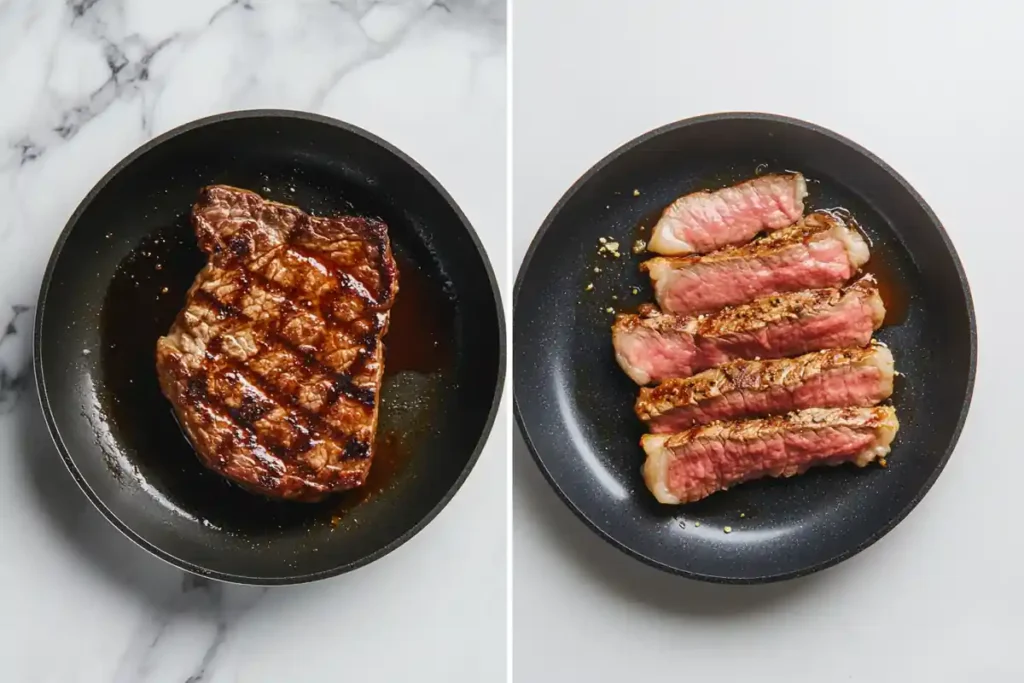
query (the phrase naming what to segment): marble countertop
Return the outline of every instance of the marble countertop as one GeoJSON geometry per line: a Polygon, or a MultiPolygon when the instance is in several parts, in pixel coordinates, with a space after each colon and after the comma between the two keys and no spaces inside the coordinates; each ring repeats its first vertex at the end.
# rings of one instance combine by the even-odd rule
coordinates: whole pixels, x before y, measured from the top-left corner
{"type": "Polygon", "coordinates": [[[421,534],[384,559],[348,575],[304,586],[268,589],[221,585],[184,574],[141,551],[106,522],[74,485],[50,441],[37,402],[30,369],[30,341],[36,294],[52,245],[77,203],[109,168],[143,141],[190,120],[221,111],[265,107],[314,111],[346,120],[380,135],[422,163],[453,195],[479,231],[500,282],[505,283],[505,3],[500,0],[224,0],[0,0],[0,261],[0,592],[0,658],[3,680],[15,683],[290,683],[347,678],[366,681],[501,681],[505,670],[505,538],[505,474],[506,423],[503,410],[477,467],[453,501],[421,534]]]}
{"type": "Polygon", "coordinates": [[[807,119],[846,135],[882,157],[917,189],[940,217],[959,253],[971,285],[978,322],[979,361],[972,408],[952,459],[922,503],[884,539],[854,558],[814,576],[770,586],[719,586],[678,579],[636,562],[589,532],[548,487],[517,437],[514,476],[514,668],[516,677],[529,683],[651,681],[680,678],[710,681],[898,683],[1024,680],[1021,615],[1024,610],[1024,538],[1018,525],[1024,462],[1016,427],[1021,421],[1021,299],[1015,286],[1024,240],[1011,205],[1019,190],[1024,134],[1020,120],[1024,97],[1019,69],[1024,53],[1018,30],[1024,17],[1022,4],[987,0],[964,4],[940,0],[924,6],[916,0],[673,2],[661,0],[514,0],[513,245],[517,265],[545,217],[564,192],[598,160],[639,134],[680,119],[721,111],[764,111],[807,119]]]}

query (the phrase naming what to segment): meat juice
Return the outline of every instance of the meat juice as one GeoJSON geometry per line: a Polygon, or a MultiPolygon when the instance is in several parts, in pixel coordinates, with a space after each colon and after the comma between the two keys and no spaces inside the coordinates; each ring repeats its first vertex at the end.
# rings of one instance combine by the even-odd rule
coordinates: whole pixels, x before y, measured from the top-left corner
{"type": "Polygon", "coordinates": [[[910,300],[908,292],[901,282],[898,274],[886,258],[882,249],[872,249],[871,257],[861,270],[865,273],[873,275],[877,281],[879,292],[886,310],[883,326],[898,325],[906,319],[909,310],[910,300]]]}
{"type": "Polygon", "coordinates": [[[828,213],[836,215],[864,237],[870,248],[870,259],[861,269],[861,273],[873,275],[877,282],[879,293],[886,310],[883,326],[898,325],[905,320],[909,312],[910,296],[899,275],[888,256],[884,246],[877,244],[863,228],[849,210],[840,207],[826,210],[828,213]]]}

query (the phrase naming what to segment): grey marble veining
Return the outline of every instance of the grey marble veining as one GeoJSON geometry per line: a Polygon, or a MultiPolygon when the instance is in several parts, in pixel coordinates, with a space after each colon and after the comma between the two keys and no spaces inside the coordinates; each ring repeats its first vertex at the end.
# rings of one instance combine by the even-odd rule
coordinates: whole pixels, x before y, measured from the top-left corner
{"type": "Polygon", "coordinates": [[[17,351],[7,352],[6,348],[16,348],[22,346],[21,342],[30,334],[28,330],[28,317],[31,307],[23,304],[11,305],[7,323],[0,334],[0,416],[11,412],[27,384],[28,364],[23,350],[19,348],[17,351]]]}

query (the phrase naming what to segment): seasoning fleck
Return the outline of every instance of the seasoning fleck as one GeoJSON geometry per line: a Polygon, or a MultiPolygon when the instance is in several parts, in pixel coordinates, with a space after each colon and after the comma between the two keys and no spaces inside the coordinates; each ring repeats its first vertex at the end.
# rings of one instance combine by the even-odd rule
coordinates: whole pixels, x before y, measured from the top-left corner
{"type": "Polygon", "coordinates": [[[730,526],[725,526],[724,528],[724,532],[727,534],[731,533],[732,531],[732,527],[730,526]]]}
{"type": "Polygon", "coordinates": [[[586,284],[585,291],[591,291],[595,288],[594,287],[593,283],[586,284]]]}
{"type": "Polygon", "coordinates": [[[740,518],[745,518],[746,516],[746,514],[744,513],[740,513],[740,518]]]}
{"type": "Polygon", "coordinates": [[[594,270],[595,273],[599,273],[601,272],[601,268],[599,267],[595,267],[594,270]]]}
{"type": "Polygon", "coordinates": [[[165,286],[161,289],[161,293],[165,294],[168,293],[169,289],[169,288],[165,286]]]}
{"type": "Polygon", "coordinates": [[[601,255],[605,256],[610,255],[615,258],[619,258],[621,255],[619,251],[620,246],[619,242],[609,239],[602,238],[602,243],[598,250],[601,255]]]}
{"type": "Polygon", "coordinates": [[[603,245],[607,243],[607,238],[603,237],[600,237],[598,241],[599,241],[599,243],[603,245]]]}
{"type": "Polygon", "coordinates": [[[614,309],[611,307],[609,307],[605,309],[607,313],[614,313],[614,309]]]}
{"type": "Polygon", "coordinates": [[[639,197],[641,193],[640,192],[638,189],[634,189],[633,194],[634,197],[639,197]]]}
{"type": "Polygon", "coordinates": [[[695,527],[699,527],[701,526],[701,522],[700,521],[696,521],[694,524],[695,527]]]}
{"type": "Polygon", "coordinates": [[[83,349],[82,351],[82,355],[85,356],[86,356],[90,355],[91,351],[88,349],[83,349]]]}
{"type": "Polygon", "coordinates": [[[646,249],[646,241],[639,239],[634,242],[632,249],[634,254],[638,254],[642,252],[646,249]]]}

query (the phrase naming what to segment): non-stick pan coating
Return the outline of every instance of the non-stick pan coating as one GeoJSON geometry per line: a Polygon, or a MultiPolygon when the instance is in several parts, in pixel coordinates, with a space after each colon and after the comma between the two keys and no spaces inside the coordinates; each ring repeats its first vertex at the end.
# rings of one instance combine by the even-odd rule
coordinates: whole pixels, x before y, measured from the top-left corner
{"type": "Polygon", "coordinates": [[[191,123],[144,146],[106,176],[76,210],[56,247],[42,286],[35,341],[35,366],[44,411],[59,449],[81,488],[117,527],[155,554],[186,569],[225,580],[256,583],[289,583],[325,577],[366,563],[398,546],[428,522],[454,494],[478,457],[496,413],[504,371],[503,321],[497,286],[486,257],[468,221],[436,181],[407,157],[368,133],[333,120],[296,112],[256,111],[223,115],[191,123]],[[197,249],[188,214],[201,186],[226,182],[321,215],[356,212],[381,216],[388,224],[402,284],[386,343],[388,359],[378,440],[379,453],[366,488],[318,505],[275,502],[247,493],[201,467],[155,380],[155,339],[167,331],[205,257],[197,249]]]}
{"type": "Polygon", "coordinates": [[[973,309],[965,274],[938,219],[907,183],[873,155],[833,133],[799,121],[761,114],[722,114],[679,122],[636,139],[603,160],[570,189],[546,220],[531,247],[517,279],[514,316],[514,384],[516,417],[537,463],[560,496],[591,528],[620,548],[654,566],[691,577],[725,582],[761,582],[793,577],[832,565],[869,545],[898,523],[929,489],[950,455],[966,417],[975,375],[976,335],[973,309]],[[686,507],[660,506],[646,490],[639,471],[644,456],[637,442],[644,430],[631,410],[638,389],[615,364],[610,341],[611,313],[653,298],[630,247],[665,206],[682,193],[731,184],[761,172],[799,169],[810,178],[809,208],[849,208],[872,243],[872,265],[882,278],[896,321],[876,335],[893,349],[898,373],[894,402],[902,425],[887,466],[822,468],[792,479],[751,482],[686,507]],[[622,259],[601,259],[596,251],[601,236],[621,241],[622,259]]]}

